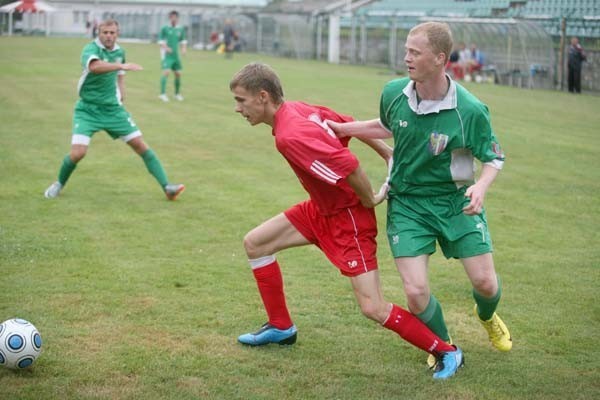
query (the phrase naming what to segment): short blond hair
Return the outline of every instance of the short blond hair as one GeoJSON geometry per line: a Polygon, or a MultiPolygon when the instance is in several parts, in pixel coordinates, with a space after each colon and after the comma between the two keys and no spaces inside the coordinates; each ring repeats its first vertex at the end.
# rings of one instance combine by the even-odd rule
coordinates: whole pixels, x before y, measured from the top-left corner
{"type": "Polygon", "coordinates": [[[436,54],[443,53],[447,61],[453,48],[453,42],[452,33],[448,24],[439,22],[425,22],[414,27],[410,30],[408,36],[412,35],[422,33],[427,37],[431,50],[436,54]]]}
{"type": "Polygon", "coordinates": [[[98,26],[98,30],[99,30],[104,26],[111,26],[113,25],[117,27],[118,30],[119,28],[119,24],[117,20],[112,18],[110,18],[100,22],[98,26]]]}
{"type": "Polygon", "coordinates": [[[270,95],[271,99],[275,104],[279,104],[283,102],[283,90],[279,78],[274,70],[266,64],[256,62],[245,65],[239,72],[237,72],[230,82],[230,90],[234,90],[238,85],[253,94],[256,94],[262,90],[264,90],[270,95]]]}

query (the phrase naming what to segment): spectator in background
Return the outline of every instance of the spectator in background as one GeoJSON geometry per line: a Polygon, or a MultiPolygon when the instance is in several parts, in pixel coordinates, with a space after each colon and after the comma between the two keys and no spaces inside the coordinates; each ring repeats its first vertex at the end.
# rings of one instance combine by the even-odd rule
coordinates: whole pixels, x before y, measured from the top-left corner
{"type": "Polygon", "coordinates": [[[585,53],[577,37],[571,37],[571,43],[568,49],[568,90],[572,93],[581,93],[581,73],[582,63],[587,60],[585,53]]]}
{"type": "Polygon", "coordinates": [[[97,19],[95,17],[92,24],[92,38],[94,39],[98,36],[99,24],[97,19]]]}
{"type": "Polygon", "coordinates": [[[471,54],[470,50],[466,48],[466,44],[464,42],[460,42],[459,45],[459,61],[458,61],[461,66],[463,71],[462,72],[463,78],[467,73],[471,58],[471,54]]]}
{"type": "Polygon", "coordinates": [[[225,49],[226,58],[231,58],[234,50],[235,45],[235,41],[238,36],[233,28],[231,19],[225,19],[225,25],[223,31],[223,42],[225,45],[225,49]]]}
{"type": "Polygon", "coordinates": [[[483,65],[483,55],[479,49],[477,48],[476,44],[472,43],[470,47],[470,55],[468,73],[471,74],[480,71],[483,65]]]}
{"type": "Polygon", "coordinates": [[[461,49],[457,46],[451,53],[448,62],[445,69],[451,73],[453,79],[458,80],[462,80],[464,77],[464,71],[463,67],[460,62],[460,55],[461,49]]]}

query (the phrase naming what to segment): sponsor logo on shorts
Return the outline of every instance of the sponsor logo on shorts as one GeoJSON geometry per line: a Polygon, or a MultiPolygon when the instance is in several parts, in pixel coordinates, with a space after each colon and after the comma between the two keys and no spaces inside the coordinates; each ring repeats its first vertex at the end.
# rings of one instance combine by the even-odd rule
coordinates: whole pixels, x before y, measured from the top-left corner
{"type": "Polygon", "coordinates": [[[399,127],[404,128],[406,128],[408,126],[408,122],[404,120],[399,120],[398,123],[399,127]]]}
{"type": "Polygon", "coordinates": [[[432,154],[436,156],[442,153],[446,147],[449,139],[448,135],[443,134],[436,132],[432,132],[430,136],[429,144],[428,146],[429,150],[432,154]]]}
{"type": "Polygon", "coordinates": [[[347,263],[350,269],[351,268],[356,268],[358,266],[358,262],[356,260],[352,260],[347,263]]]}
{"type": "Polygon", "coordinates": [[[395,245],[399,243],[399,235],[393,235],[392,238],[392,243],[395,245]]]}

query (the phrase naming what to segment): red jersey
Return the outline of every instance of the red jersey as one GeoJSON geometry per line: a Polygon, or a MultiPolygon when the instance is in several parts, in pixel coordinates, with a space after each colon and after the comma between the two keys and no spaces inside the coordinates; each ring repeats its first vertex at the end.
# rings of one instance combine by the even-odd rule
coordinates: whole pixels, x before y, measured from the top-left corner
{"type": "Polygon", "coordinates": [[[327,119],[339,122],[346,122],[353,121],[352,117],[339,114],[325,107],[311,105],[300,102],[286,102],[280,106],[274,117],[273,132],[277,149],[288,162],[321,214],[326,215],[335,214],[341,210],[359,204],[360,200],[345,179],[350,174],[359,166],[358,160],[347,147],[350,137],[339,139],[323,121],[327,119]]]}

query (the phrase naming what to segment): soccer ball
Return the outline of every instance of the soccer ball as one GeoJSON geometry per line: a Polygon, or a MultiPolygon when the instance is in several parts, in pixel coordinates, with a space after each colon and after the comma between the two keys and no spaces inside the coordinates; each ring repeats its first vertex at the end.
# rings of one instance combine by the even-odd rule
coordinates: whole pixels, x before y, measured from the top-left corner
{"type": "Polygon", "coordinates": [[[41,336],[33,324],[23,319],[14,318],[4,321],[0,326],[0,366],[4,366],[12,369],[23,369],[32,365],[41,352],[42,341],[41,336]]]}

